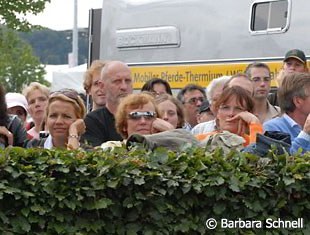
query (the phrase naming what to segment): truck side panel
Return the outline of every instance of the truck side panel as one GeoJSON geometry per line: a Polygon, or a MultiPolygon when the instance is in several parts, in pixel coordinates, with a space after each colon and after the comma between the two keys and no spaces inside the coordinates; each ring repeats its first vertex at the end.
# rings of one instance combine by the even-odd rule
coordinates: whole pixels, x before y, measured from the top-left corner
{"type": "MultiPolygon", "coordinates": [[[[233,1],[229,0],[214,1],[210,0],[147,0],[143,1],[125,0],[104,0],[102,9],[100,59],[115,59],[124,61],[131,64],[133,73],[137,79],[134,86],[138,88],[150,77],[163,77],[165,73],[178,78],[178,71],[184,77],[190,77],[191,73],[200,78],[197,83],[204,86],[218,74],[229,75],[230,71],[242,71],[248,63],[253,61],[278,62],[272,65],[272,70],[275,75],[280,68],[282,59],[286,51],[293,48],[299,48],[309,55],[310,51],[309,45],[310,32],[307,28],[310,23],[310,15],[307,11],[310,7],[310,0],[291,0],[289,28],[285,33],[253,35],[249,31],[249,26],[251,7],[254,1],[244,0],[233,1]],[[235,67],[216,67],[225,64],[230,64],[235,67]],[[194,64],[201,67],[193,68],[194,64]],[[209,77],[203,80],[202,77],[209,77]],[[203,76],[200,71],[204,71],[203,76]]],[[[185,85],[177,80],[173,87],[179,88],[185,85]]],[[[185,83],[193,81],[184,79],[185,83]]]]}

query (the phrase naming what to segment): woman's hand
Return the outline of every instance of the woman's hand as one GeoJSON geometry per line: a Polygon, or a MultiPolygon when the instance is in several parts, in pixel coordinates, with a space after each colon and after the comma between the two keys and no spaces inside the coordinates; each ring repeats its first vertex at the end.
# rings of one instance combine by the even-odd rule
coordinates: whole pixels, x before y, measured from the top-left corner
{"type": "Polygon", "coordinates": [[[310,114],[308,114],[307,118],[303,127],[303,131],[307,133],[308,134],[310,134],[310,114]]]}
{"type": "Polygon", "coordinates": [[[158,118],[157,118],[153,121],[152,126],[151,133],[154,134],[152,133],[157,133],[169,130],[171,130],[175,129],[173,125],[166,121],[162,119],[158,118]]]}
{"type": "Polygon", "coordinates": [[[13,137],[14,137],[12,133],[4,126],[0,126],[0,135],[4,135],[3,136],[7,137],[8,141],[8,145],[11,145],[12,147],[13,143],[13,137]]]}
{"type": "Polygon", "coordinates": [[[249,126],[251,123],[255,123],[260,124],[260,122],[258,118],[253,114],[247,111],[244,111],[237,114],[233,117],[229,119],[227,119],[227,121],[231,121],[238,120],[238,129],[237,134],[241,136],[249,131],[249,126]]]}
{"type": "Polygon", "coordinates": [[[69,136],[71,135],[75,135],[80,136],[85,132],[86,128],[86,126],[83,119],[78,119],[70,125],[69,132],[69,136]]]}
{"type": "Polygon", "coordinates": [[[79,147],[79,139],[81,135],[85,132],[86,128],[85,124],[83,119],[78,119],[70,125],[68,139],[67,145],[67,149],[71,150],[74,149],[78,149],[79,147]]]}
{"type": "Polygon", "coordinates": [[[253,123],[257,123],[259,124],[260,122],[258,118],[259,117],[257,117],[253,114],[247,111],[242,111],[244,112],[241,112],[237,114],[233,117],[229,119],[227,119],[227,121],[242,120],[246,123],[249,124],[253,123]]]}

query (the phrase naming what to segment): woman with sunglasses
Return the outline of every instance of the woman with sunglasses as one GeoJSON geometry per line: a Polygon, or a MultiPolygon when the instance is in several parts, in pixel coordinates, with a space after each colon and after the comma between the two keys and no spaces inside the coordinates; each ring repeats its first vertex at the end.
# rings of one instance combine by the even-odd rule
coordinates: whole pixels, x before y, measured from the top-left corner
{"type": "Polygon", "coordinates": [[[51,94],[48,100],[47,108],[46,110],[45,121],[49,134],[47,138],[41,138],[39,141],[34,139],[28,143],[27,147],[43,147],[49,149],[54,148],[58,148],[77,149],[79,146],[79,141],[80,137],[85,131],[85,125],[83,119],[85,115],[86,111],[83,100],[79,96],[75,90],[67,89],[62,90],[58,91],[51,94]]]}
{"type": "MultiPolygon", "coordinates": [[[[138,94],[132,94],[122,99],[117,109],[115,117],[116,128],[118,132],[123,138],[125,140],[133,134],[147,135],[174,129],[173,125],[168,122],[164,120],[159,118],[159,112],[153,96],[146,93],[140,93],[138,94]]],[[[126,142],[118,141],[109,141],[102,144],[101,146],[104,150],[109,147],[120,146],[126,142]]]]}
{"type": "MultiPolygon", "coordinates": [[[[212,132],[198,135],[196,136],[199,140],[203,141],[207,139],[211,136],[217,135],[224,132],[224,131],[240,136],[244,147],[252,143],[255,143],[257,133],[262,133],[262,126],[259,120],[252,112],[254,107],[254,103],[249,92],[242,88],[238,86],[226,87],[223,92],[218,99],[214,104],[216,115],[216,130],[212,132]]],[[[233,135],[229,135],[230,138],[233,135]]]]}

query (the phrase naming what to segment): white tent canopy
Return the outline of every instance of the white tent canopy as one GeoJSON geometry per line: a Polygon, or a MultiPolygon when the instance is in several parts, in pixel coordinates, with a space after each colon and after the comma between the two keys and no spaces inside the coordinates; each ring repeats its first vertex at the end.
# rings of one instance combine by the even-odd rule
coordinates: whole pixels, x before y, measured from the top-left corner
{"type": "Polygon", "coordinates": [[[68,65],[59,65],[58,70],[57,67],[54,67],[52,72],[51,91],[55,91],[66,88],[74,89],[80,93],[85,93],[83,86],[84,76],[84,74],[87,69],[87,64],[83,64],[75,67],[69,68],[68,65]]]}

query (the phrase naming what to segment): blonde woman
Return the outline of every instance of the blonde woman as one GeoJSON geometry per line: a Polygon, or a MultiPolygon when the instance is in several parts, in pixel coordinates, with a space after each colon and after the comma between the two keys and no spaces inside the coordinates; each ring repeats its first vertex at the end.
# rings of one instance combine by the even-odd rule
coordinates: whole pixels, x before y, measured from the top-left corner
{"type": "Polygon", "coordinates": [[[64,89],[59,91],[52,93],[49,98],[46,110],[45,122],[49,133],[49,137],[38,140],[32,140],[28,143],[27,147],[43,147],[49,149],[54,148],[58,148],[77,149],[79,146],[79,141],[80,137],[85,131],[85,125],[83,119],[85,115],[86,111],[83,101],[75,90],[68,89],[64,89]]]}
{"type": "Polygon", "coordinates": [[[43,123],[44,115],[50,92],[48,87],[37,82],[32,82],[29,86],[24,89],[22,93],[25,96],[28,103],[28,112],[32,119],[33,123],[29,123],[26,125],[27,133],[27,138],[29,139],[36,138],[34,139],[39,139],[39,135],[40,131],[43,131],[44,129],[43,123]]]}

